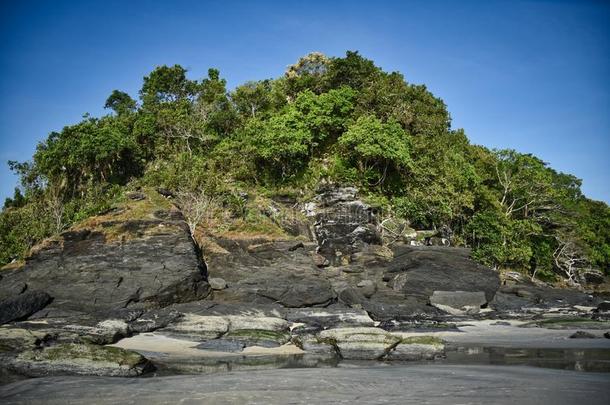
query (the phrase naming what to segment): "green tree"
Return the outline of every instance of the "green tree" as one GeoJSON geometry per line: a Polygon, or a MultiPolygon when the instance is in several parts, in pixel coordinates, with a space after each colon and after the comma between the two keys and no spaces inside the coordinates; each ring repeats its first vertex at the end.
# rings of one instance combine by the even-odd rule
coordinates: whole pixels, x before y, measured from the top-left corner
{"type": "Polygon", "coordinates": [[[164,65],[158,67],[145,77],[140,94],[145,106],[155,105],[161,103],[169,103],[187,99],[192,99],[197,92],[198,86],[196,82],[187,79],[186,75],[187,71],[179,65],[175,65],[171,67],[164,65]]]}
{"type": "Polygon", "coordinates": [[[115,89],[107,99],[104,106],[105,109],[111,109],[118,115],[122,115],[131,112],[135,111],[137,105],[136,101],[131,98],[127,93],[115,89]]]}
{"type": "Polygon", "coordinates": [[[385,123],[371,115],[361,117],[340,137],[338,142],[346,157],[355,163],[361,174],[373,185],[383,184],[387,177],[389,170],[398,171],[409,168],[411,162],[409,137],[399,124],[393,121],[385,123]]]}

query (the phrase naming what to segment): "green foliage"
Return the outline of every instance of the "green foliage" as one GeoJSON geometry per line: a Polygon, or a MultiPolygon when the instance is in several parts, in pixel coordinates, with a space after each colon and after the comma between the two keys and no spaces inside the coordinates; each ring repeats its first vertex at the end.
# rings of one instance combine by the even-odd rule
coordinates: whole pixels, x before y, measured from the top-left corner
{"type": "Polygon", "coordinates": [[[198,89],[197,83],[186,78],[186,69],[178,65],[170,67],[164,65],[157,68],[144,78],[144,82],[140,94],[145,106],[153,106],[160,103],[166,103],[193,98],[198,89]]]}
{"type": "Polygon", "coordinates": [[[157,67],[143,79],[139,105],[128,94],[114,89],[104,105],[114,113],[100,118],[86,117],[80,122],[53,133],[39,144],[31,162],[8,162],[11,169],[20,176],[21,186],[5,203],[0,216],[0,265],[23,258],[32,245],[87,217],[104,211],[120,198],[126,186],[162,187],[183,192],[204,192],[218,202],[226,232],[282,233],[275,223],[258,208],[261,196],[287,193],[302,199],[310,199],[321,181],[345,183],[360,187],[375,206],[405,219],[417,228],[432,229],[447,225],[454,231],[455,241],[471,246],[476,259],[492,267],[517,269],[548,280],[558,274],[573,279],[578,268],[596,267],[610,274],[610,209],[606,204],[589,200],[580,192],[581,181],[570,175],[556,172],[535,156],[510,150],[491,150],[470,144],[463,130],[451,128],[451,119],[444,102],[422,85],[409,84],[400,72],[387,73],[357,52],[348,51],[345,56],[330,58],[315,52],[301,58],[279,78],[246,83],[229,92],[217,69],[210,69],[202,80],[188,79],[187,70],[178,65],[157,67]],[[243,198],[242,190],[256,196],[254,200],[243,198]]]}
{"type": "Polygon", "coordinates": [[[337,88],[343,86],[348,86],[356,90],[360,90],[369,83],[375,80],[376,76],[382,74],[381,70],[374,65],[373,61],[367,59],[363,57],[356,51],[347,51],[345,58],[333,58],[328,66],[326,74],[327,78],[328,88],[337,88]]]}
{"type": "Polygon", "coordinates": [[[0,266],[9,263],[14,260],[22,259],[33,245],[48,236],[52,231],[52,224],[50,218],[45,209],[44,202],[38,199],[30,201],[27,205],[17,208],[12,207],[4,209],[0,214],[0,266]]]}
{"type": "Polygon", "coordinates": [[[117,115],[127,114],[127,113],[135,111],[137,105],[136,101],[131,98],[127,93],[115,89],[105,102],[104,108],[108,109],[112,109],[117,115]]]}
{"type": "Polygon", "coordinates": [[[411,162],[409,146],[409,137],[399,124],[393,121],[385,124],[374,116],[368,115],[359,118],[339,139],[338,143],[347,158],[354,161],[361,175],[371,183],[376,185],[381,184],[386,180],[389,170],[397,172],[401,170],[409,168],[411,162]]]}
{"type": "Polygon", "coordinates": [[[326,56],[318,52],[313,52],[301,58],[294,64],[289,66],[285,74],[285,87],[288,98],[294,98],[301,92],[308,90],[318,94],[324,91],[325,87],[325,79],[329,67],[330,61],[326,56]]]}
{"type": "Polygon", "coordinates": [[[82,192],[91,182],[95,183],[106,182],[118,184],[126,182],[130,176],[139,174],[140,168],[140,162],[138,154],[138,146],[130,135],[130,129],[131,123],[121,118],[105,117],[100,119],[86,118],[81,123],[64,128],[61,133],[52,133],[46,141],[38,145],[34,158],[34,165],[30,170],[48,182],[59,184],[70,197],[82,192]]]}
{"type": "Polygon", "coordinates": [[[14,190],[13,198],[9,198],[11,197],[5,199],[5,202],[3,207],[4,209],[12,207],[13,208],[19,208],[23,206],[27,203],[27,201],[25,197],[17,186],[14,190]]]}

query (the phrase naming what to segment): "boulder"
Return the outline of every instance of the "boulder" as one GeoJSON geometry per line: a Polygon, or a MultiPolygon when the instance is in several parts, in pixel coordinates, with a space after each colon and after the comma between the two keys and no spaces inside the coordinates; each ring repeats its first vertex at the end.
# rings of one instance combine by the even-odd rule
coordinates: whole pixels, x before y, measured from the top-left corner
{"type": "Polygon", "coordinates": [[[484,292],[454,291],[434,291],[430,299],[430,304],[433,306],[451,314],[458,315],[468,312],[468,313],[477,312],[481,307],[487,303],[486,297],[484,292]]]}
{"type": "Polygon", "coordinates": [[[369,298],[374,295],[377,289],[377,287],[374,281],[370,280],[363,280],[357,284],[357,287],[364,297],[369,298]]]}
{"type": "Polygon", "coordinates": [[[27,291],[15,297],[5,299],[4,301],[0,302],[0,325],[13,321],[23,319],[44,308],[44,307],[53,300],[50,295],[42,291],[27,291]]]}
{"type": "Polygon", "coordinates": [[[371,360],[380,359],[387,355],[389,351],[395,347],[402,339],[389,333],[382,329],[373,327],[359,327],[357,328],[341,328],[325,330],[321,332],[318,336],[320,342],[328,343],[334,345],[344,359],[357,360],[371,360]]]}
{"type": "Polygon", "coordinates": [[[40,349],[28,350],[21,353],[12,359],[8,360],[9,367],[17,373],[31,377],[38,377],[53,374],[106,376],[129,377],[138,376],[154,369],[153,365],[144,357],[140,354],[119,348],[86,344],[62,344],[40,349]]]}
{"type": "Polygon", "coordinates": [[[238,342],[244,347],[255,346],[271,348],[274,347],[278,347],[289,342],[291,337],[289,333],[285,332],[279,332],[267,330],[253,329],[240,329],[231,331],[222,337],[223,341],[238,342]]]}
{"type": "Polygon", "coordinates": [[[388,353],[387,360],[411,361],[432,360],[445,356],[445,346],[442,340],[434,337],[426,336],[416,336],[402,339],[398,345],[388,353]]]}
{"type": "Polygon", "coordinates": [[[425,247],[415,247],[402,245],[394,248],[394,260],[390,264],[387,271],[394,273],[404,273],[404,283],[398,288],[408,296],[419,297],[426,300],[436,291],[461,291],[478,292],[483,291],[487,302],[491,301],[500,286],[500,280],[497,272],[479,264],[470,259],[470,249],[460,248],[425,247]]]}
{"type": "Polygon", "coordinates": [[[355,306],[362,305],[366,300],[365,296],[355,288],[349,286],[340,290],[338,294],[338,299],[346,305],[351,306],[355,306]]]}
{"type": "Polygon", "coordinates": [[[333,344],[321,339],[314,335],[308,334],[302,335],[294,336],[292,340],[295,344],[297,346],[309,354],[313,354],[331,358],[339,356],[336,348],[333,344]]]}
{"type": "Polygon", "coordinates": [[[210,278],[209,277],[208,282],[212,290],[222,290],[226,288],[227,288],[227,283],[224,279],[220,278],[210,278]]]}

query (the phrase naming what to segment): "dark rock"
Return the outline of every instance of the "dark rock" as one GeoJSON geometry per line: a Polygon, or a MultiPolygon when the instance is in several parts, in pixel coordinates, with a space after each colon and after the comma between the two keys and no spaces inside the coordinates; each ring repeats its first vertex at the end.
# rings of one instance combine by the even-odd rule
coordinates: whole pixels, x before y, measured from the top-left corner
{"type": "Polygon", "coordinates": [[[52,297],[44,291],[27,291],[13,298],[9,298],[1,302],[0,303],[0,325],[9,322],[26,318],[36,312],[42,309],[52,301],[52,297]]]}
{"type": "Polygon", "coordinates": [[[603,336],[608,339],[610,339],[610,332],[605,332],[603,336]]]}
{"type": "Polygon", "coordinates": [[[294,244],[295,245],[289,247],[288,250],[290,251],[294,251],[300,248],[304,248],[304,246],[303,242],[298,242],[294,244]]]}
{"type": "Polygon", "coordinates": [[[151,332],[161,328],[163,328],[182,317],[182,313],[171,307],[165,307],[167,308],[155,309],[146,312],[136,319],[129,322],[129,330],[135,333],[142,333],[151,332]]]}
{"type": "Polygon", "coordinates": [[[368,298],[372,297],[375,293],[377,289],[377,287],[374,281],[370,280],[363,280],[357,284],[357,286],[360,292],[367,298],[368,298]]]}
{"type": "Polygon", "coordinates": [[[203,274],[197,272],[191,274],[185,278],[167,286],[152,296],[142,297],[139,289],[137,292],[135,302],[141,301],[147,303],[153,304],[153,306],[166,306],[175,303],[179,303],[199,300],[205,298],[210,292],[210,286],[205,280],[203,274]]]}
{"type": "Polygon", "coordinates": [[[598,304],[598,305],[594,311],[599,313],[600,312],[610,312],[610,302],[605,301],[598,304]]]}
{"type": "Polygon", "coordinates": [[[322,189],[311,204],[307,204],[306,208],[315,219],[314,233],[318,244],[318,253],[325,257],[333,265],[341,265],[353,254],[369,244],[375,244],[379,245],[382,243],[381,236],[376,228],[377,221],[372,209],[361,201],[356,199],[357,189],[350,187],[338,187],[330,185],[322,189]]]}
{"type": "Polygon", "coordinates": [[[54,298],[54,308],[81,311],[92,313],[127,307],[146,307],[165,306],[173,303],[204,299],[209,293],[209,287],[205,279],[205,270],[184,221],[131,220],[127,221],[107,221],[101,224],[101,229],[93,231],[85,230],[64,232],[58,240],[52,240],[36,247],[27,259],[23,270],[11,272],[0,280],[0,298],[9,298],[18,285],[27,284],[29,290],[44,290],[54,298]],[[115,241],[109,235],[120,234],[115,241]]]}
{"type": "Polygon", "coordinates": [[[469,258],[470,253],[469,249],[456,248],[419,247],[402,246],[395,247],[393,264],[393,268],[406,272],[405,282],[402,290],[406,295],[420,297],[426,300],[435,290],[444,291],[467,291],[474,292],[483,291],[488,302],[492,300],[500,285],[500,280],[498,274],[492,270],[476,263],[469,258]]]}
{"type": "Polygon", "coordinates": [[[605,282],[606,278],[603,272],[599,270],[595,269],[589,269],[581,271],[577,274],[582,284],[601,284],[605,282]]]}
{"type": "Polygon", "coordinates": [[[588,332],[582,331],[578,331],[576,332],[569,337],[572,339],[593,339],[598,337],[588,332]]]}
{"type": "Polygon", "coordinates": [[[519,297],[515,294],[505,292],[501,289],[495,294],[494,299],[490,302],[490,306],[497,311],[508,312],[521,311],[522,308],[532,306],[533,302],[529,300],[519,297]]]}
{"type": "Polygon", "coordinates": [[[310,277],[304,277],[286,276],[273,282],[274,285],[263,289],[258,292],[259,295],[269,298],[285,306],[294,308],[312,306],[323,306],[329,304],[334,298],[333,290],[330,283],[325,279],[310,277]]]}
{"type": "Polygon", "coordinates": [[[567,289],[551,288],[537,285],[527,280],[519,281],[501,287],[490,305],[493,308],[500,311],[519,311],[523,308],[530,307],[550,308],[555,307],[571,307],[576,305],[587,306],[593,306],[596,302],[595,298],[578,290],[572,289],[567,289]]]}
{"type": "Polygon", "coordinates": [[[247,346],[244,342],[236,340],[226,339],[218,338],[220,339],[209,340],[205,342],[201,343],[195,347],[199,349],[206,350],[225,352],[240,352],[247,346]]]}
{"type": "Polygon", "coordinates": [[[362,304],[363,309],[376,321],[400,320],[413,321],[411,320],[432,319],[442,315],[443,312],[433,307],[426,305],[423,301],[419,300],[414,297],[409,297],[393,298],[376,295],[370,300],[364,301],[362,304]]]}
{"type": "Polygon", "coordinates": [[[338,299],[345,304],[349,306],[360,305],[366,301],[366,298],[356,288],[348,287],[341,290],[338,294],[338,299]]]}
{"type": "Polygon", "coordinates": [[[222,337],[222,340],[236,342],[239,344],[244,345],[242,347],[256,346],[269,348],[278,347],[289,342],[290,340],[290,334],[283,332],[272,331],[268,330],[248,329],[230,331],[222,337]]]}

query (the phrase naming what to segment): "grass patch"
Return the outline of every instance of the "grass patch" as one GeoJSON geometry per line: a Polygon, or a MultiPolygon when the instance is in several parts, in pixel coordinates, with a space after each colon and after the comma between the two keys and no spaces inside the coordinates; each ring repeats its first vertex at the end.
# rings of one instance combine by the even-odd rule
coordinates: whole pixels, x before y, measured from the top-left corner
{"type": "MultiPolygon", "coordinates": [[[[77,230],[87,229],[93,231],[101,232],[105,237],[107,241],[126,240],[141,236],[141,230],[135,229],[128,226],[129,221],[153,220],[157,219],[154,214],[157,211],[168,211],[174,206],[170,201],[151,188],[144,188],[140,192],[146,195],[146,199],[135,201],[123,197],[113,206],[109,212],[88,218],[76,224],[72,229],[77,230]]],[[[147,235],[166,232],[167,226],[163,227],[152,227],[146,228],[144,233],[147,235]]]]}

